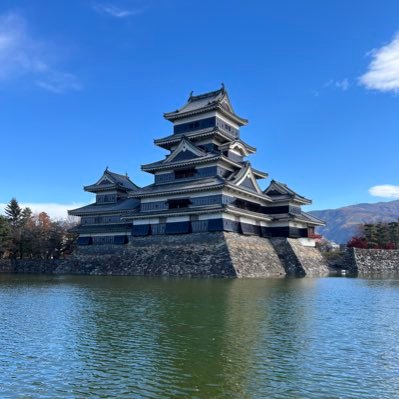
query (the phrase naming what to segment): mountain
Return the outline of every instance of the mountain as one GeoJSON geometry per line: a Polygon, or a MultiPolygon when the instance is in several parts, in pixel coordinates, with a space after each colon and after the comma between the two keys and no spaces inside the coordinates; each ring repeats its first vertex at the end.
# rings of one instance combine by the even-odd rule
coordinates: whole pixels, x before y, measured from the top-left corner
{"type": "Polygon", "coordinates": [[[345,243],[354,235],[358,234],[358,225],[364,223],[389,222],[398,220],[399,216],[399,200],[387,202],[382,202],[371,204],[367,203],[352,205],[340,208],[334,209],[311,211],[309,213],[325,221],[327,225],[318,229],[318,232],[330,240],[340,243],[345,243]]]}

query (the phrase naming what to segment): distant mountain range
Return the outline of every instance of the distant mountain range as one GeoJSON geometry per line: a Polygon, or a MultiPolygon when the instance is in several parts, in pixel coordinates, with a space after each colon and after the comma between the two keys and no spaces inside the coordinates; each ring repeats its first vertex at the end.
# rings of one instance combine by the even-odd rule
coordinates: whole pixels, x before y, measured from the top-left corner
{"type": "Polygon", "coordinates": [[[340,243],[345,243],[354,235],[358,234],[358,225],[364,223],[387,222],[399,220],[399,200],[395,200],[388,202],[382,202],[371,204],[366,203],[353,205],[335,209],[311,211],[309,213],[325,221],[327,225],[318,229],[318,232],[328,239],[340,243]]]}

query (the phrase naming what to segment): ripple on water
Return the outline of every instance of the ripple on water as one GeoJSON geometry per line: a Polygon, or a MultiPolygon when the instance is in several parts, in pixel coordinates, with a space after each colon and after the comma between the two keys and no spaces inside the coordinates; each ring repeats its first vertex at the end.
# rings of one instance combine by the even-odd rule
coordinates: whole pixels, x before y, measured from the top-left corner
{"type": "Polygon", "coordinates": [[[0,398],[149,398],[153,399],[176,398],[391,398],[399,397],[399,350],[397,345],[399,326],[399,280],[325,279],[227,280],[161,279],[129,277],[59,277],[2,275],[0,279],[0,398]]]}

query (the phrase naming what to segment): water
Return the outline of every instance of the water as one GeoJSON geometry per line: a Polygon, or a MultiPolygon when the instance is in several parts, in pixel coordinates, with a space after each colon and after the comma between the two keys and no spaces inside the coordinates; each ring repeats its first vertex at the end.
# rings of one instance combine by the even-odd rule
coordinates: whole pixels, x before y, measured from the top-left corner
{"type": "Polygon", "coordinates": [[[399,398],[399,279],[380,280],[374,279],[327,278],[235,280],[138,278],[134,277],[48,276],[0,275],[0,398],[49,398],[53,399],[74,398],[296,398],[399,398]]]}

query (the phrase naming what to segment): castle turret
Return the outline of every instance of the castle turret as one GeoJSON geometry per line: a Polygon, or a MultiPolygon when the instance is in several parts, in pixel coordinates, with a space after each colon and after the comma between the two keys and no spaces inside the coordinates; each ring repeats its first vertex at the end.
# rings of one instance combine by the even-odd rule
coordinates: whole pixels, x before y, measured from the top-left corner
{"type": "Polygon", "coordinates": [[[71,230],[79,234],[78,245],[103,244],[124,244],[128,242],[128,238],[131,234],[131,223],[121,218],[131,214],[137,210],[139,206],[139,201],[133,198],[127,197],[133,192],[139,189],[129,178],[127,175],[123,175],[112,172],[106,169],[101,177],[96,183],[84,187],[84,190],[96,194],[95,202],[83,207],[68,211],[70,215],[80,217],[80,225],[71,230]]]}

